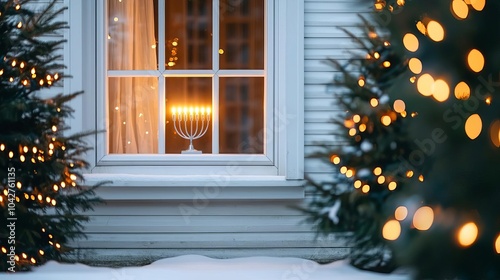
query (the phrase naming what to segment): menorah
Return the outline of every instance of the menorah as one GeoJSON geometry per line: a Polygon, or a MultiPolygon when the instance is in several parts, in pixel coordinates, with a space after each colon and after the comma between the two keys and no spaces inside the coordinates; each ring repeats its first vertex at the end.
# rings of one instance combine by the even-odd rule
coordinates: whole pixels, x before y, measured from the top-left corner
{"type": "Polygon", "coordinates": [[[210,123],[211,111],[210,107],[204,108],[206,107],[172,107],[172,119],[174,124],[174,128],[177,134],[183,138],[189,141],[189,145],[188,149],[181,152],[183,154],[201,154],[203,151],[196,150],[193,145],[193,140],[199,139],[207,132],[210,123]]]}

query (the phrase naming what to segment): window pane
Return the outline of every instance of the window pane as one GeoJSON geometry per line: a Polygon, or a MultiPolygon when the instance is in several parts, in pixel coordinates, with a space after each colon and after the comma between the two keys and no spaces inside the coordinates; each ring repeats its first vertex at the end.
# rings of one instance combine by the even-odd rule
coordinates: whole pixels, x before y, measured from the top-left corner
{"type": "Polygon", "coordinates": [[[194,135],[200,136],[200,138],[193,141],[194,148],[205,153],[212,153],[212,119],[211,115],[212,93],[212,78],[178,77],[166,78],[166,109],[167,114],[166,137],[165,153],[181,153],[181,151],[188,149],[189,144],[189,140],[184,139],[181,134],[185,136],[194,135]],[[173,118],[173,108],[177,108],[176,112],[182,111],[186,107],[188,118],[186,123],[183,118],[184,114],[180,117],[176,117],[175,128],[173,118]],[[201,115],[204,113],[205,117],[208,112],[207,108],[210,108],[210,116],[209,121],[201,115]],[[190,108],[193,108],[192,112],[194,117],[191,121],[189,117],[190,113],[190,108]],[[196,108],[199,108],[198,113],[198,118],[195,117],[196,113],[196,108]]]}
{"type": "Polygon", "coordinates": [[[235,1],[221,0],[220,5],[220,69],[264,69],[264,0],[241,0],[235,1]]]}
{"type": "Polygon", "coordinates": [[[108,134],[110,153],[122,153],[126,154],[147,153],[158,153],[158,82],[157,78],[133,77],[126,78],[108,78],[108,93],[108,107],[109,123],[108,134]]]}
{"type": "Polygon", "coordinates": [[[110,70],[153,70],[157,69],[157,55],[155,33],[156,33],[155,12],[156,1],[152,0],[129,0],[125,1],[115,0],[108,0],[108,61],[110,70]]]}
{"type": "Polygon", "coordinates": [[[165,18],[166,24],[166,56],[165,69],[212,69],[212,0],[166,0],[166,14],[165,18]]]}
{"type": "Polygon", "coordinates": [[[260,77],[248,77],[234,78],[220,78],[220,94],[219,98],[220,102],[220,141],[220,153],[227,153],[231,154],[238,153],[262,154],[264,150],[263,136],[265,135],[264,126],[264,78],[260,77]]]}

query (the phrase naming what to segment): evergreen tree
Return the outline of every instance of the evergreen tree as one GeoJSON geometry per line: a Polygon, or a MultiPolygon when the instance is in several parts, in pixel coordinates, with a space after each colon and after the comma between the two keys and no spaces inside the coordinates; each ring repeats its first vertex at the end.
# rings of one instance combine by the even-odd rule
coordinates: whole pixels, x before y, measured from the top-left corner
{"type": "Polygon", "coordinates": [[[346,113],[335,122],[339,127],[339,136],[344,144],[339,147],[323,146],[322,151],[311,156],[326,159],[340,172],[333,173],[332,182],[319,182],[309,181],[316,191],[307,211],[311,214],[310,220],[316,224],[321,233],[329,234],[333,232],[352,232],[347,238],[351,246],[350,261],[354,266],[364,269],[382,272],[390,272],[396,267],[391,251],[382,235],[382,227],[388,218],[383,206],[394,193],[406,188],[408,181],[423,181],[423,175],[407,163],[409,154],[413,149],[413,144],[407,133],[407,125],[417,114],[407,110],[405,102],[399,98],[392,98],[387,95],[393,84],[406,70],[406,62],[402,57],[395,53],[389,40],[380,35],[376,27],[362,17],[363,23],[361,28],[365,37],[359,38],[349,31],[343,30],[364,53],[351,53],[351,57],[346,63],[336,60],[328,60],[334,69],[341,73],[335,77],[332,85],[338,98],[339,105],[346,113]]]}
{"type": "Polygon", "coordinates": [[[397,43],[399,50],[410,58],[409,68],[413,72],[412,83],[405,78],[388,94],[395,96],[402,92],[407,92],[412,104],[419,113],[419,118],[410,124],[409,130],[418,147],[413,152],[412,166],[424,166],[420,158],[433,162],[431,166],[424,164],[429,171],[424,184],[408,188],[408,192],[400,197],[396,205],[408,209],[408,217],[401,222],[402,231],[399,236],[397,226],[393,228],[393,235],[399,237],[393,243],[401,263],[415,267],[418,273],[416,278],[435,279],[500,279],[500,189],[497,176],[500,165],[500,106],[499,98],[500,75],[499,57],[500,39],[497,35],[500,31],[498,16],[500,2],[492,0],[414,1],[385,1],[377,0],[374,7],[383,14],[391,35],[392,42],[397,43]]]}
{"type": "Polygon", "coordinates": [[[15,271],[27,269],[32,266],[41,264],[48,260],[59,260],[68,249],[67,242],[82,235],[82,225],[88,218],[80,213],[91,208],[99,199],[94,196],[94,187],[83,186],[81,172],[89,164],[83,160],[83,154],[89,149],[83,140],[87,134],[68,136],[63,132],[68,129],[64,121],[73,112],[67,103],[79,94],[60,94],[56,96],[50,96],[40,91],[60,84],[64,76],[61,56],[57,54],[65,41],[59,40],[47,40],[67,28],[66,23],[57,21],[58,16],[65,10],[57,8],[54,0],[42,10],[36,12],[29,9],[29,0],[0,0],[0,210],[0,271],[15,271]]]}

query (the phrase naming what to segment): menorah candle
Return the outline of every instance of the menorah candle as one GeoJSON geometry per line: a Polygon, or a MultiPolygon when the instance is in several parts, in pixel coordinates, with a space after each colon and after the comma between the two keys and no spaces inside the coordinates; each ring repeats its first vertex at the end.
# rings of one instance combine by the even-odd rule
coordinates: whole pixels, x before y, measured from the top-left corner
{"type": "Polygon", "coordinates": [[[181,151],[184,153],[201,153],[201,151],[195,150],[192,144],[193,140],[197,139],[203,136],[207,131],[209,126],[211,114],[211,107],[189,107],[185,106],[183,107],[179,106],[177,107],[173,106],[172,109],[172,119],[176,133],[183,138],[189,140],[190,142],[188,150],[181,151]]]}
{"type": "Polygon", "coordinates": [[[180,107],[182,106],[177,107],[173,106],[175,107],[172,107],[172,117],[173,121],[185,121],[193,119],[196,120],[210,120],[211,112],[211,108],[209,107],[180,107]]]}

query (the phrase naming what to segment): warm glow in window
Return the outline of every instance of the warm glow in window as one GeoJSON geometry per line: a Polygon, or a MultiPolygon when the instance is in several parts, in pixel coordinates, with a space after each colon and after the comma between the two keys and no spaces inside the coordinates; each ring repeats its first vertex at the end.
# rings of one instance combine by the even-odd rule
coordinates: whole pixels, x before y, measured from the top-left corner
{"type": "Polygon", "coordinates": [[[181,136],[188,131],[201,136],[193,140],[193,147],[205,154],[264,154],[266,143],[272,139],[265,128],[266,102],[265,39],[265,0],[218,1],[210,0],[107,0],[107,28],[106,32],[107,54],[107,131],[109,154],[178,154],[187,149],[190,141],[181,136]],[[209,120],[202,124],[195,111],[192,120],[188,118],[186,123],[177,122],[175,130],[172,109],[179,106],[189,108],[211,108],[209,120]],[[206,129],[206,133],[201,134],[196,130],[206,129]]]}

